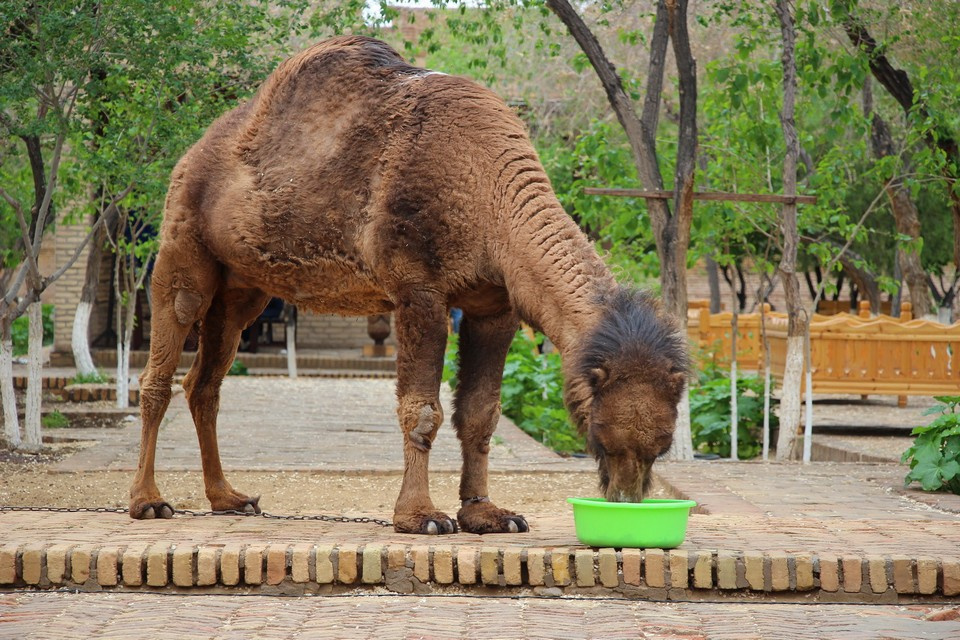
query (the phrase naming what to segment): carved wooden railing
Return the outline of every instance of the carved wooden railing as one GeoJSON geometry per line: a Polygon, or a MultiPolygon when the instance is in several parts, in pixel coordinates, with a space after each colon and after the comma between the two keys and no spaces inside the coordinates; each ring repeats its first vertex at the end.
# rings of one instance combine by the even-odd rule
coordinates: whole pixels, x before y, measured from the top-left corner
{"type": "MultiPolygon", "coordinates": [[[[904,303],[900,319],[884,315],[869,317],[869,303],[863,302],[858,315],[815,316],[811,324],[811,367],[814,392],[824,394],[897,395],[901,406],[905,406],[907,396],[954,395],[960,392],[960,322],[948,326],[935,322],[913,318],[910,303],[904,303]]],[[[770,318],[767,331],[771,346],[771,374],[778,380],[782,378],[786,354],[786,319],[778,314],[770,318]]]]}
{"type": "MultiPolygon", "coordinates": [[[[691,308],[688,312],[688,320],[687,329],[688,337],[697,357],[710,360],[719,366],[726,367],[730,365],[732,349],[732,312],[722,312],[713,315],[705,306],[691,304],[691,308]]],[[[758,369],[762,366],[763,354],[760,313],[738,315],[737,348],[738,367],[745,369],[758,369]]],[[[770,319],[769,304],[767,306],[768,322],[770,319]]]]}
{"type": "MultiPolygon", "coordinates": [[[[823,394],[896,395],[901,406],[905,406],[908,395],[960,394],[960,322],[949,326],[930,321],[913,319],[911,303],[902,304],[900,318],[883,315],[871,317],[868,301],[861,301],[858,314],[814,315],[811,324],[811,352],[813,391],[823,394]]],[[[709,358],[719,366],[729,367],[732,348],[731,313],[710,314],[708,308],[697,306],[688,313],[688,338],[700,358],[709,358]]],[[[741,369],[763,370],[763,351],[760,313],[738,315],[737,360],[741,369]]],[[[766,327],[771,349],[771,374],[778,381],[782,380],[786,354],[786,314],[766,312],[766,327]]]]}

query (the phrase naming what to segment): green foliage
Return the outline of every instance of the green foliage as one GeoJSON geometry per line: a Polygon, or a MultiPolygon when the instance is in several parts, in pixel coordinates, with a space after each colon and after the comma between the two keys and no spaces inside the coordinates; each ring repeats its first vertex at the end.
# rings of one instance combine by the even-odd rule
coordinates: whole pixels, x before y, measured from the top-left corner
{"type": "MultiPolygon", "coordinates": [[[[523,331],[518,331],[510,347],[504,370],[501,392],[501,411],[525,432],[559,453],[579,453],[585,451],[585,442],[571,423],[563,402],[563,381],[560,356],[556,352],[540,353],[539,348],[543,343],[544,337],[538,333],[533,340],[523,331]]],[[[443,380],[456,388],[458,371],[457,357],[458,337],[451,334],[445,358],[443,380]]]]}
{"type": "Polygon", "coordinates": [[[904,485],[919,481],[924,491],[938,491],[945,490],[960,495],[960,410],[960,396],[939,396],[934,398],[940,403],[925,411],[923,415],[938,414],[934,420],[928,424],[914,428],[912,433],[916,438],[913,445],[903,453],[901,463],[910,462],[910,472],[905,476],[904,485]]]}
{"type": "Polygon", "coordinates": [[[227,375],[244,376],[249,375],[248,369],[246,365],[239,359],[235,359],[227,373],[227,375]]]}
{"type": "Polygon", "coordinates": [[[94,384],[105,383],[109,381],[108,376],[101,370],[98,369],[89,374],[79,373],[71,379],[70,384],[94,384]]]}
{"type": "MultiPolygon", "coordinates": [[[[29,317],[25,315],[19,317],[14,320],[11,326],[11,331],[14,357],[26,354],[28,350],[29,334],[29,317]]],[[[43,338],[42,342],[44,346],[52,344],[54,338],[53,305],[45,304],[41,306],[42,312],[43,338]]]]}
{"type": "Polygon", "coordinates": [[[69,419],[58,410],[56,410],[46,415],[42,416],[41,423],[44,428],[53,429],[64,428],[69,427],[70,423],[69,419]]]}
{"type": "MultiPolygon", "coordinates": [[[[703,453],[715,453],[723,457],[729,457],[731,452],[730,439],[731,392],[729,375],[715,367],[711,366],[702,371],[699,383],[690,389],[691,430],[694,447],[703,453]]],[[[738,458],[749,459],[758,456],[762,449],[763,402],[763,380],[756,376],[737,376],[738,458]]],[[[771,408],[770,422],[771,432],[779,423],[771,408]]]]}

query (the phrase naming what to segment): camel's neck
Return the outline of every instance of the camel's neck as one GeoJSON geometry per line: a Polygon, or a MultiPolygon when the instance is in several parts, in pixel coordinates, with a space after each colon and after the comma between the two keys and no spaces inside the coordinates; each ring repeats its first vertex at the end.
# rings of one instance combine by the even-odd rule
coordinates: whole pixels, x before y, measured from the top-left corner
{"type": "Polygon", "coordinates": [[[508,164],[509,176],[501,210],[500,228],[502,232],[499,259],[512,302],[522,319],[540,327],[564,355],[585,339],[587,333],[599,322],[601,311],[596,302],[599,295],[609,292],[616,285],[613,277],[589,241],[562,208],[537,160],[533,158],[508,164]]]}

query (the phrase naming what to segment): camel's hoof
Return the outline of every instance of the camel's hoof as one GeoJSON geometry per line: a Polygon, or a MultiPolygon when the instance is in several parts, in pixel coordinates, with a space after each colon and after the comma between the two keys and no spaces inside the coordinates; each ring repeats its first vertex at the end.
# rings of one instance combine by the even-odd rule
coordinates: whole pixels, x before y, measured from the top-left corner
{"type": "Polygon", "coordinates": [[[254,515],[262,513],[259,504],[261,496],[249,497],[240,494],[230,495],[224,498],[211,498],[211,509],[216,512],[236,512],[254,515]]]}
{"type": "Polygon", "coordinates": [[[395,517],[395,522],[394,527],[396,532],[428,535],[452,534],[458,532],[458,526],[456,521],[441,513],[435,513],[427,515],[402,518],[404,517],[395,517]]]}
{"type": "Polygon", "coordinates": [[[462,530],[466,532],[481,534],[494,533],[524,533],[530,530],[528,523],[523,516],[496,507],[490,503],[473,504],[462,508],[458,514],[458,521],[462,530]]]}
{"type": "Polygon", "coordinates": [[[429,535],[449,534],[456,533],[458,529],[456,522],[449,518],[442,518],[440,519],[430,519],[426,520],[422,530],[422,533],[429,535]]]}
{"type": "Polygon", "coordinates": [[[131,505],[129,512],[131,518],[138,519],[168,519],[173,517],[174,513],[174,509],[166,502],[159,501],[159,502],[148,503],[135,506],[131,505]]]}

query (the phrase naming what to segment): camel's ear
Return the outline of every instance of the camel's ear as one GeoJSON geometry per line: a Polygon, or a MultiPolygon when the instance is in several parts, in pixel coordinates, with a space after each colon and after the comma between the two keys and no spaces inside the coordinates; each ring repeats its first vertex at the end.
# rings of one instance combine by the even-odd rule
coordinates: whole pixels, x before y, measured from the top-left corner
{"type": "Polygon", "coordinates": [[[685,373],[681,372],[675,372],[668,375],[668,385],[670,389],[679,401],[679,399],[682,394],[687,382],[687,377],[685,373]]]}
{"type": "Polygon", "coordinates": [[[590,383],[595,392],[600,390],[608,380],[609,376],[608,372],[605,369],[597,367],[590,370],[589,375],[590,383]]]}

